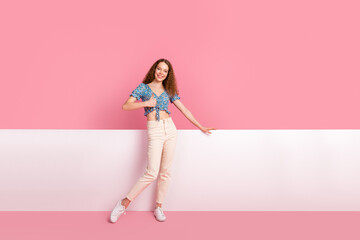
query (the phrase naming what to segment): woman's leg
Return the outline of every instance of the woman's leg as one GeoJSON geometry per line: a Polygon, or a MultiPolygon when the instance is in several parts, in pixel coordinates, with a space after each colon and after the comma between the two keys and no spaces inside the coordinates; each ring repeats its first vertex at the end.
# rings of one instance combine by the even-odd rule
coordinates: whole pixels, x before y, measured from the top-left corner
{"type": "Polygon", "coordinates": [[[177,130],[174,123],[170,120],[165,127],[166,138],[164,144],[160,168],[159,175],[157,183],[157,190],[156,205],[161,207],[165,197],[171,177],[171,173],[172,165],[175,154],[176,145],[177,139],[177,130]]]}
{"type": "Polygon", "coordinates": [[[136,183],[131,189],[125,197],[132,201],[148,186],[157,178],[159,172],[161,157],[162,152],[165,138],[161,128],[161,124],[153,125],[157,123],[152,122],[148,127],[148,162],[146,172],[140,177],[136,183]]]}

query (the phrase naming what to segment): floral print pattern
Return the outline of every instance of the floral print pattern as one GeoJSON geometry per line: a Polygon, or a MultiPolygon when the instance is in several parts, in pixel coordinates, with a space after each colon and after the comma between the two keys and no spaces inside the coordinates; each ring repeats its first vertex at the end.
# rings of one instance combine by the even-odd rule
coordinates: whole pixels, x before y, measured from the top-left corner
{"type": "Polygon", "coordinates": [[[158,101],[155,107],[144,107],[145,111],[144,116],[145,116],[156,109],[156,120],[160,122],[159,110],[165,110],[168,114],[172,113],[168,110],[169,99],[172,104],[175,100],[177,100],[181,98],[175,93],[175,97],[170,97],[167,92],[166,90],[159,96],[156,95],[147,84],[141,83],[132,91],[133,92],[129,95],[134,97],[138,100],[147,101],[151,98],[152,94],[154,94],[154,98],[158,101]]]}

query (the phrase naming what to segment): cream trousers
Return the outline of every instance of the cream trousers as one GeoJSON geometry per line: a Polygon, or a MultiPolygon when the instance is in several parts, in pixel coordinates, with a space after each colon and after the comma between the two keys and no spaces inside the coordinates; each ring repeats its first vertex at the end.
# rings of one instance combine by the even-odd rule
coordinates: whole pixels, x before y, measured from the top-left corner
{"type": "Polygon", "coordinates": [[[171,117],[157,121],[147,121],[148,150],[148,164],[145,172],[127,194],[126,197],[132,201],[148,186],[158,177],[156,201],[158,203],[163,203],[168,187],[171,176],[172,165],[175,153],[177,137],[177,129],[171,117]]]}

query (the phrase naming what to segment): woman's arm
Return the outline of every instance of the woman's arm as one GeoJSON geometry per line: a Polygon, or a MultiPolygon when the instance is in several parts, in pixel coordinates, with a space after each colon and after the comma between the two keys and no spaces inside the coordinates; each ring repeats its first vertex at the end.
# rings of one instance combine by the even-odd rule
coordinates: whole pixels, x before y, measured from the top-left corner
{"type": "Polygon", "coordinates": [[[185,107],[183,103],[179,100],[175,100],[173,103],[182,113],[191,123],[197,127],[202,131],[205,133],[212,133],[208,130],[217,130],[214,128],[210,128],[202,126],[195,118],[191,112],[190,111],[190,110],[185,107]]]}
{"type": "Polygon", "coordinates": [[[156,99],[154,98],[154,94],[152,94],[152,96],[148,101],[140,102],[136,102],[137,99],[131,95],[128,99],[123,105],[122,108],[124,110],[134,110],[145,107],[152,107],[156,106],[156,99]]]}

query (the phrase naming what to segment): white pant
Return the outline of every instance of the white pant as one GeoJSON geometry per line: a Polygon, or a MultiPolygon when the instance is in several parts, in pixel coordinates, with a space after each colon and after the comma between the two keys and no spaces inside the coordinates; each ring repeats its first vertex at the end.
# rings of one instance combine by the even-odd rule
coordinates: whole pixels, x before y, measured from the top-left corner
{"type": "Polygon", "coordinates": [[[157,192],[156,203],[163,203],[164,198],[167,191],[169,182],[171,177],[171,171],[173,159],[175,154],[177,135],[177,129],[171,117],[157,121],[147,121],[148,149],[148,164],[145,173],[138,180],[126,196],[129,200],[133,201],[137,196],[159,176],[157,183],[157,192]]]}

